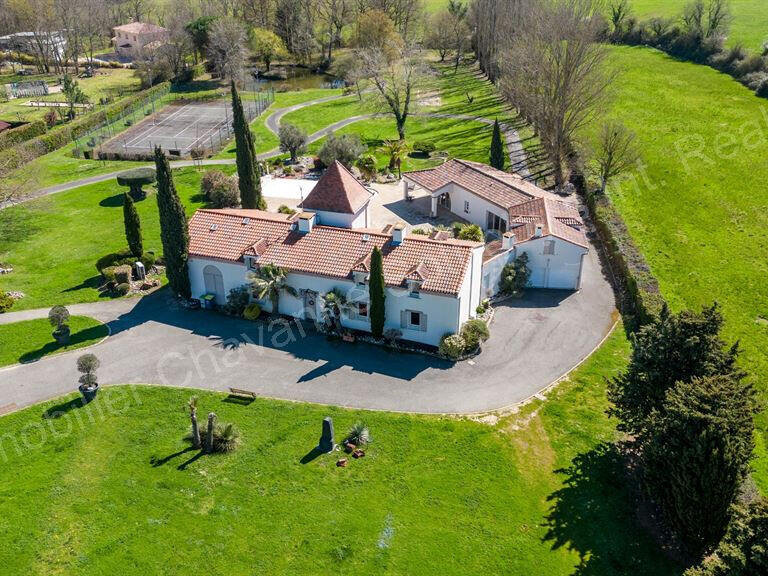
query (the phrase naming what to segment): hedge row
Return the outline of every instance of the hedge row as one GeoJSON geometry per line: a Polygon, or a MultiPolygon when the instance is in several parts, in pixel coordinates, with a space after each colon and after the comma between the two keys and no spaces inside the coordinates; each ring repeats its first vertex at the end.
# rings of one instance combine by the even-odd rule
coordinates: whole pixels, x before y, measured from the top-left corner
{"type": "Polygon", "coordinates": [[[648,323],[657,317],[665,301],[660,293],[658,282],[652,274],[644,257],[632,239],[622,218],[610,200],[604,195],[588,194],[586,204],[609,265],[618,284],[618,291],[622,295],[621,310],[627,322],[627,316],[631,317],[629,324],[634,328],[648,323]]]}
{"type": "Polygon", "coordinates": [[[0,152],[21,143],[46,133],[47,126],[45,122],[41,120],[37,120],[5,131],[0,134],[0,152]]]}
{"type": "Polygon", "coordinates": [[[45,134],[27,141],[13,149],[7,150],[0,154],[0,164],[10,170],[17,168],[34,159],[63,147],[78,138],[82,137],[98,126],[111,122],[122,113],[138,103],[155,95],[169,90],[169,83],[162,83],[151,88],[125,98],[114,104],[51,130],[45,134]]]}

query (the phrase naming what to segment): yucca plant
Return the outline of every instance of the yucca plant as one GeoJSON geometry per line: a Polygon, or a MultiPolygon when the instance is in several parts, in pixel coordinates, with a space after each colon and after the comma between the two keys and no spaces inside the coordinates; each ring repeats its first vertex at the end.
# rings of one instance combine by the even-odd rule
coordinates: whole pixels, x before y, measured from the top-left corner
{"type": "Polygon", "coordinates": [[[370,441],[370,435],[368,427],[363,423],[357,422],[349,429],[347,437],[347,442],[360,446],[368,444],[370,441]]]}
{"type": "Polygon", "coordinates": [[[234,451],[239,444],[240,439],[240,435],[239,431],[234,424],[229,423],[223,426],[216,426],[214,433],[214,451],[226,453],[234,451]]]}

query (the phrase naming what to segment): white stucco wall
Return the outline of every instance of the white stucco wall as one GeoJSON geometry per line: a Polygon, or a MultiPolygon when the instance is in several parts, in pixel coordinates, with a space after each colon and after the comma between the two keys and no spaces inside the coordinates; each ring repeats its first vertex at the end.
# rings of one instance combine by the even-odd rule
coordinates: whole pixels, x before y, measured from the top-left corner
{"type": "Polygon", "coordinates": [[[546,236],[527,241],[516,246],[518,254],[527,253],[529,260],[528,265],[531,270],[530,283],[531,287],[573,290],[579,290],[583,257],[588,251],[587,249],[555,237],[546,236]],[[545,240],[555,241],[554,255],[544,255],[545,240]]]}
{"type": "Polygon", "coordinates": [[[440,193],[449,193],[451,200],[451,211],[455,214],[468,221],[479,226],[484,230],[486,230],[488,211],[500,217],[506,222],[508,221],[508,211],[472,193],[453,183],[450,183],[438,191],[440,193]],[[469,211],[467,214],[464,210],[465,201],[469,203],[469,211]]]}
{"type": "Polygon", "coordinates": [[[320,225],[347,228],[367,228],[369,223],[368,214],[368,203],[362,209],[355,214],[346,214],[333,212],[319,211],[315,211],[316,217],[316,223],[320,225]]]}
{"type": "Polygon", "coordinates": [[[483,274],[481,293],[482,298],[490,298],[497,294],[499,290],[499,284],[504,266],[513,261],[515,257],[515,250],[510,250],[497,255],[493,258],[483,263],[482,276],[483,274]]]}
{"type": "MultiPolygon", "coordinates": [[[[464,321],[473,316],[479,301],[480,264],[481,258],[474,258],[473,278],[468,269],[459,297],[447,296],[423,292],[417,297],[412,297],[405,288],[387,288],[385,329],[394,328],[401,330],[404,339],[436,346],[444,334],[457,332],[464,321]],[[401,314],[403,310],[422,312],[426,317],[426,331],[414,330],[401,326],[401,314]]],[[[193,297],[198,297],[206,293],[203,275],[203,270],[209,265],[215,266],[222,274],[224,291],[216,299],[218,304],[223,305],[230,290],[247,283],[248,270],[245,265],[192,257],[188,263],[193,297]]],[[[303,274],[289,273],[286,282],[298,291],[305,290],[315,291],[321,296],[335,288],[342,290],[350,299],[355,298],[360,301],[368,301],[368,286],[357,286],[350,280],[335,279],[303,274]]],[[[294,297],[283,291],[279,301],[280,313],[309,320],[309,315],[304,309],[304,301],[301,295],[294,297]]],[[[343,316],[342,325],[349,328],[364,331],[370,331],[370,322],[343,316]]],[[[271,304],[268,300],[259,302],[265,311],[271,311],[271,304]]],[[[318,301],[316,308],[316,318],[322,321],[322,311],[318,301]]]]}

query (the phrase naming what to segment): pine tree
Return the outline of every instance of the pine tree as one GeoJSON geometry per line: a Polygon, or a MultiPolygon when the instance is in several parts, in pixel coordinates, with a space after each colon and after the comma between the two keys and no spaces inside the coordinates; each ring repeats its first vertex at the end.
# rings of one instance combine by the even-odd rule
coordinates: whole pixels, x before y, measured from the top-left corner
{"type": "Polygon", "coordinates": [[[499,170],[505,170],[505,159],[504,150],[500,126],[497,118],[494,123],[490,152],[490,165],[499,170]]]}
{"type": "Polygon", "coordinates": [[[143,244],[140,219],[133,200],[129,193],[125,193],[123,207],[124,225],[126,238],[130,251],[135,258],[140,258],[143,253],[143,244]]]}
{"type": "Polygon", "coordinates": [[[385,282],[383,270],[383,258],[381,250],[377,247],[374,247],[371,256],[369,287],[370,317],[372,335],[376,338],[382,338],[386,316],[385,315],[385,282]]]}
{"type": "Polygon", "coordinates": [[[642,456],[644,467],[643,476],[651,498],[659,505],[666,521],[686,545],[690,552],[699,557],[710,551],[724,535],[742,483],[748,474],[754,447],[754,417],[758,412],[754,389],[742,380],[731,375],[717,375],[678,383],[667,392],[662,409],[651,417],[650,437],[642,456]]]}
{"type": "Polygon", "coordinates": [[[243,108],[242,102],[234,81],[231,81],[231,87],[233,122],[236,144],[236,160],[242,208],[251,209],[267,209],[261,193],[261,185],[252,136],[243,108]]]}
{"type": "Polygon", "coordinates": [[[157,198],[161,231],[161,238],[167,275],[172,291],[188,299],[191,295],[191,290],[188,269],[188,256],[189,242],[188,225],[184,209],[175,189],[170,168],[168,161],[160,147],[155,147],[155,159],[157,174],[157,198]]]}

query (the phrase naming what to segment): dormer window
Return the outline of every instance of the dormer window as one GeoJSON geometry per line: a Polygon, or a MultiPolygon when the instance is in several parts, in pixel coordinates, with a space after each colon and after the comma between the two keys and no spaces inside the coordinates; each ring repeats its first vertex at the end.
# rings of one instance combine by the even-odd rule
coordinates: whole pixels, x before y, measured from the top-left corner
{"type": "Polygon", "coordinates": [[[409,296],[416,298],[420,297],[420,292],[422,284],[422,281],[416,280],[407,280],[407,287],[409,292],[409,296]]]}
{"type": "Polygon", "coordinates": [[[258,260],[256,257],[252,256],[246,256],[245,259],[245,263],[248,269],[251,270],[257,270],[258,268],[258,260]]]}
{"type": "Polygon", "coordinates": [[[360,285],[365,285],[368,280],[368,273],[361,271],[353,271],[353,277],[355,284],[360,285]]]}

